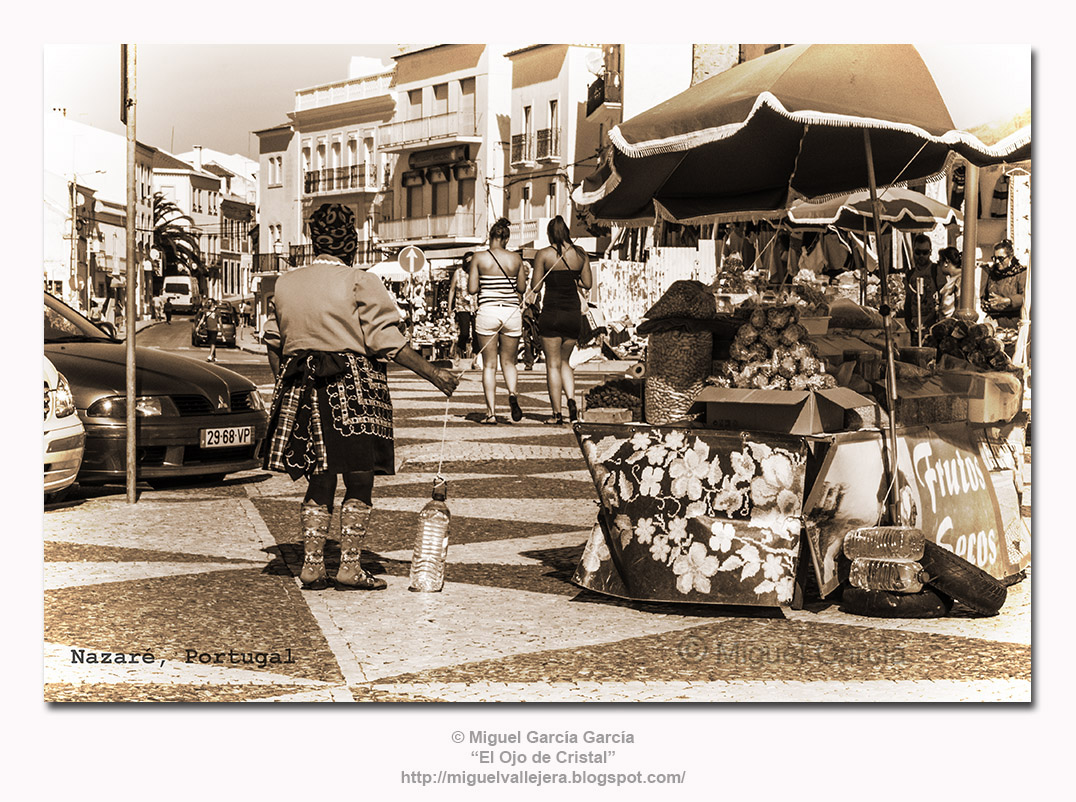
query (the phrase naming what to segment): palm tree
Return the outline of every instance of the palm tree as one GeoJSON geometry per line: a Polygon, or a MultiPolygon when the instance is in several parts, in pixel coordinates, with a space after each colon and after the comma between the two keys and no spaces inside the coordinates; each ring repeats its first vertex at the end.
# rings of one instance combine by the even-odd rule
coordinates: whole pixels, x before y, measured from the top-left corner
{"type": "Polygon", "coordinates": [[[201,254],[198,236],[187,227],[193,225],[193,219],[183,213],[179,207],[162,193],[158,192],[153,195],[153,245],[160,252],[163,263],[161,273],[165,276],[187,273],[197,278],[201,294],[206,295],[206,271],[201,254]]]}

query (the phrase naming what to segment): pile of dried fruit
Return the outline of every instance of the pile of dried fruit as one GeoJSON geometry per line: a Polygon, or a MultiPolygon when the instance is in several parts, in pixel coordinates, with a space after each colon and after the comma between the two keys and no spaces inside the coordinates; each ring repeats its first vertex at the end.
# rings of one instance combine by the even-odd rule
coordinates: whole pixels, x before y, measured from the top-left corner
{"type": "Polygon", "coordinates": [[[825,372],[825,365],[818,357],[816,349],[806,338],[806,329],[798,323],[800,312],[794,304],[767,308],[759,307],[752,311],[747,322],[740,327],[729,349],[730,360],[724,363],[717,376],[711,377],[710,383],[720,386],[749,389],[805,390],[837,387],[836,379],[825,372]]]}
{"type": "Polygon", "coordinates": [[[924,346],[937,348],[939,355],[946,354],[966,361],[979,370],[988,371],[1006,371],[1020,374],[1023,370],[1013,365],[1002,344],[994,335],[992,327],[986,323],[969,324],[956,318],[949,318],[939,322],[933,326],[924,341],[924,346]]]}

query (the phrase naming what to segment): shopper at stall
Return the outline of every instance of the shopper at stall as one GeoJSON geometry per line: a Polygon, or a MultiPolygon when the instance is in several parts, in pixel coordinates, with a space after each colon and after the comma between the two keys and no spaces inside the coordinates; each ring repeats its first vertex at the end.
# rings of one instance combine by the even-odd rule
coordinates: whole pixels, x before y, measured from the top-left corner
{"type": "Polygon", "coordinates": [[[265,468],[287,473],[295,480],[304,475],[309,483],[299,514],[305,557],[300,577],[305,589],[321,589],[328,586],[324,560],[324,546],[329,529],[338,477],[343,474],[345,490],[340,526],[341,562],[335,581],[338,590],[380,590],[387,584],[361,568],[361,548],[373,502],[372,495],[375,474],[392,475],[395,467],[392,415],[385,360],[392,360],[416,373],[450,396],[458,384],[458,376],[430,364],[406,344],[400,315],[378,277],[352,267],[358,243],[353,212],[341,204],[322,204],[307,221],[315,259],[279,277],[275,289],[276,314],[281,334],[283,360],[270,411],[265,468]]]}
{"type": "Polygon", "coordinates": [[[519,342],[522,331],[521,301],[525,285],[525,278],[521,256],[506,250],[510,232],[508,219],[501,218],[490,228],[490,249],[477,252],[472,260],[469,274],[468,289],[472,294],[477,293],[476,332],[483,373],[482,380],[487,410],[487,414],[481,422],[485,424],[498,424],[495,405],[496,373],[498,357],[507,390],[512,420],[517,421],[523,419],[517,396],[517,362],[519,342]]]}
{"type": "Polygon", "coordinates": [[[540,286],[544,285],[544,299],[538,322],[546,365],[547,386],[553,415],[545,422],[555,425],[563,423],[562,394],[566,397],[569,417],[571,421],[577,420],[577,410],[574,398],[574,373],[570,363],[571,355],[579,340],[582,314],[581,309],[580,290],[589,290],[593,281],[588,254],[571,242],[569,229],[562,217],[558,215],[547,225],[547,234],[551,245],[538,251],[535,256],[528,300],[532,299],[540,286]]]}
{"type": "Polygon", "coordinates": [[[938,318],[937,307],[940,286],[938,269],[932,259],[934,245],[928,236],[922,233],[914,235],[912,247],[913,262],[910,270],[904,275],[905,285],[904,318],[909,331],[912,332],[912,342],[918,346],[938,318]]]}
{"type": "Polygon", "coordinates": [[[994,261],[988,268],[982,291],[982,307],[987,316],[994,320],[999,329],[1014,330],[1018,328],[1024,297],[1027,275],[1027,267],[1019,263],[1014,255],[1013,242],[1005,238],[994,246],[994,261]]]}
{"type": "Polygon", "coordinates": [[[939,285],[937,306],[939,319],[949,318],[954,316],[959,300],[960,284],[962,272],[962,256],[960,251],[953,247],[947,247],[939,251],[938,273],[939,285]]]}
{"type": "Polygon", "coordinates": [[[467,252],[463,258],[461,266],[454,271],[449,291],[448,303],[449,311],[453,314],[457,327],[457,339],[453,346],[452,357],[457,359],[470,358],[472,354],[472,347],[476,339],[474,331],[476,306],[476,297],[468,291],[468,281],[471,262],[474,256],[474,252],[467,252]]]}

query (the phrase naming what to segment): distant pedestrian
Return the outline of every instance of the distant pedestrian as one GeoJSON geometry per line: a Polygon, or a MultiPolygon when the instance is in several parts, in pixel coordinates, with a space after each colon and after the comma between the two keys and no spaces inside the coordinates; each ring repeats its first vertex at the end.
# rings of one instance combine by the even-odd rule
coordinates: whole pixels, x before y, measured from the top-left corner
{"type": "Polygon", "coordinates": [[[470,263],[474,256],[474,252],[468,252],[464,255],[461,266],[455,271],[450,287],[448,303],[450,311],[454,314],[458,332],[457,339],[453,346],[453,355],[459,359],[472,357],[472,346],[476,339],[474,330],[475,324],[476,298],[468,290],[468,282],[470,263]]]}
{"type": "Polygon", "coordinates": [[[164,313],[166,322],[169,326],[171,323],[173,308],[171,299],[170,297],[165,300],[163,308],[164,313]]]}
{"type": "Polygon", "coordinates": [[[522,411],[517,398],[518,388],[517,360],[522,327],[521,299],[526,285],[522,259],[518,254],[505,250],[510,236],[510,224],[506,218],[501,218],[490,228],[489,249],[476,253],[471,263],[468,282],[468,290],[479,297],[476,318],[477,340],[482,363],[482,381],[487,413],[480,422],[489,425],[497,424],[495,401],[497,364],[499,360],[506,387],[512,420],[517,422],[522,419],[522,411]]]}
{"type": "Polygon", "coordinates": [[[205,322],[207,339],[210,348],[210,352],[207,361],[212,362],[217,362],[216,350],[220,325],[216,308],[210,308],[205,315],[205,322]]]}
{"type": "Polygon", "coordinates": [[[243,300],[240,306],[240,312],[242,325],[249,328],[252,324],[252,306],[249,300],[243,300]]]}
{"type": "Polygon", "coordinates": [[[278,379],[281,359],[281,339],[274,298],[269,298],[267,305],[267,315],[262,337],[262,341],[265,345],[267,350],[267,356],[274,380],[278,379]]]}
{"type": "Polygon", "coordinates": [[[539,287],[545,284],[542,310],[538,320],[547,373],[547,387],[553,413],[545,423],[556,425],[563,424],[562,395],[566,398],[569,420],[576,421],[578,412],[574,398],[574,372],[571,365],[571,355],[579,340],[582,322],[580,293],[589,290],[593,281],[589,258],[585,251],[572,243],[566,222],[558,215],[548,224],[547,235],[551,245],[538,251],[535,257],[528,300],[533,300],[539,287]]]}

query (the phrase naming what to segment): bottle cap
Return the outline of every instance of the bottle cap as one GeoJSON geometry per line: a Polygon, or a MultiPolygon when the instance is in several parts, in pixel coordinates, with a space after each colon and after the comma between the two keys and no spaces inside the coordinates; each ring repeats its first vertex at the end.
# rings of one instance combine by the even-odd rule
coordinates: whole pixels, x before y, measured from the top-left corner
{"type": "Polygon", "coordinates": [[[447,499],[447,483],[441,476],[435,479],[432,492],[432,499],[443,501],[447,499]]]}

